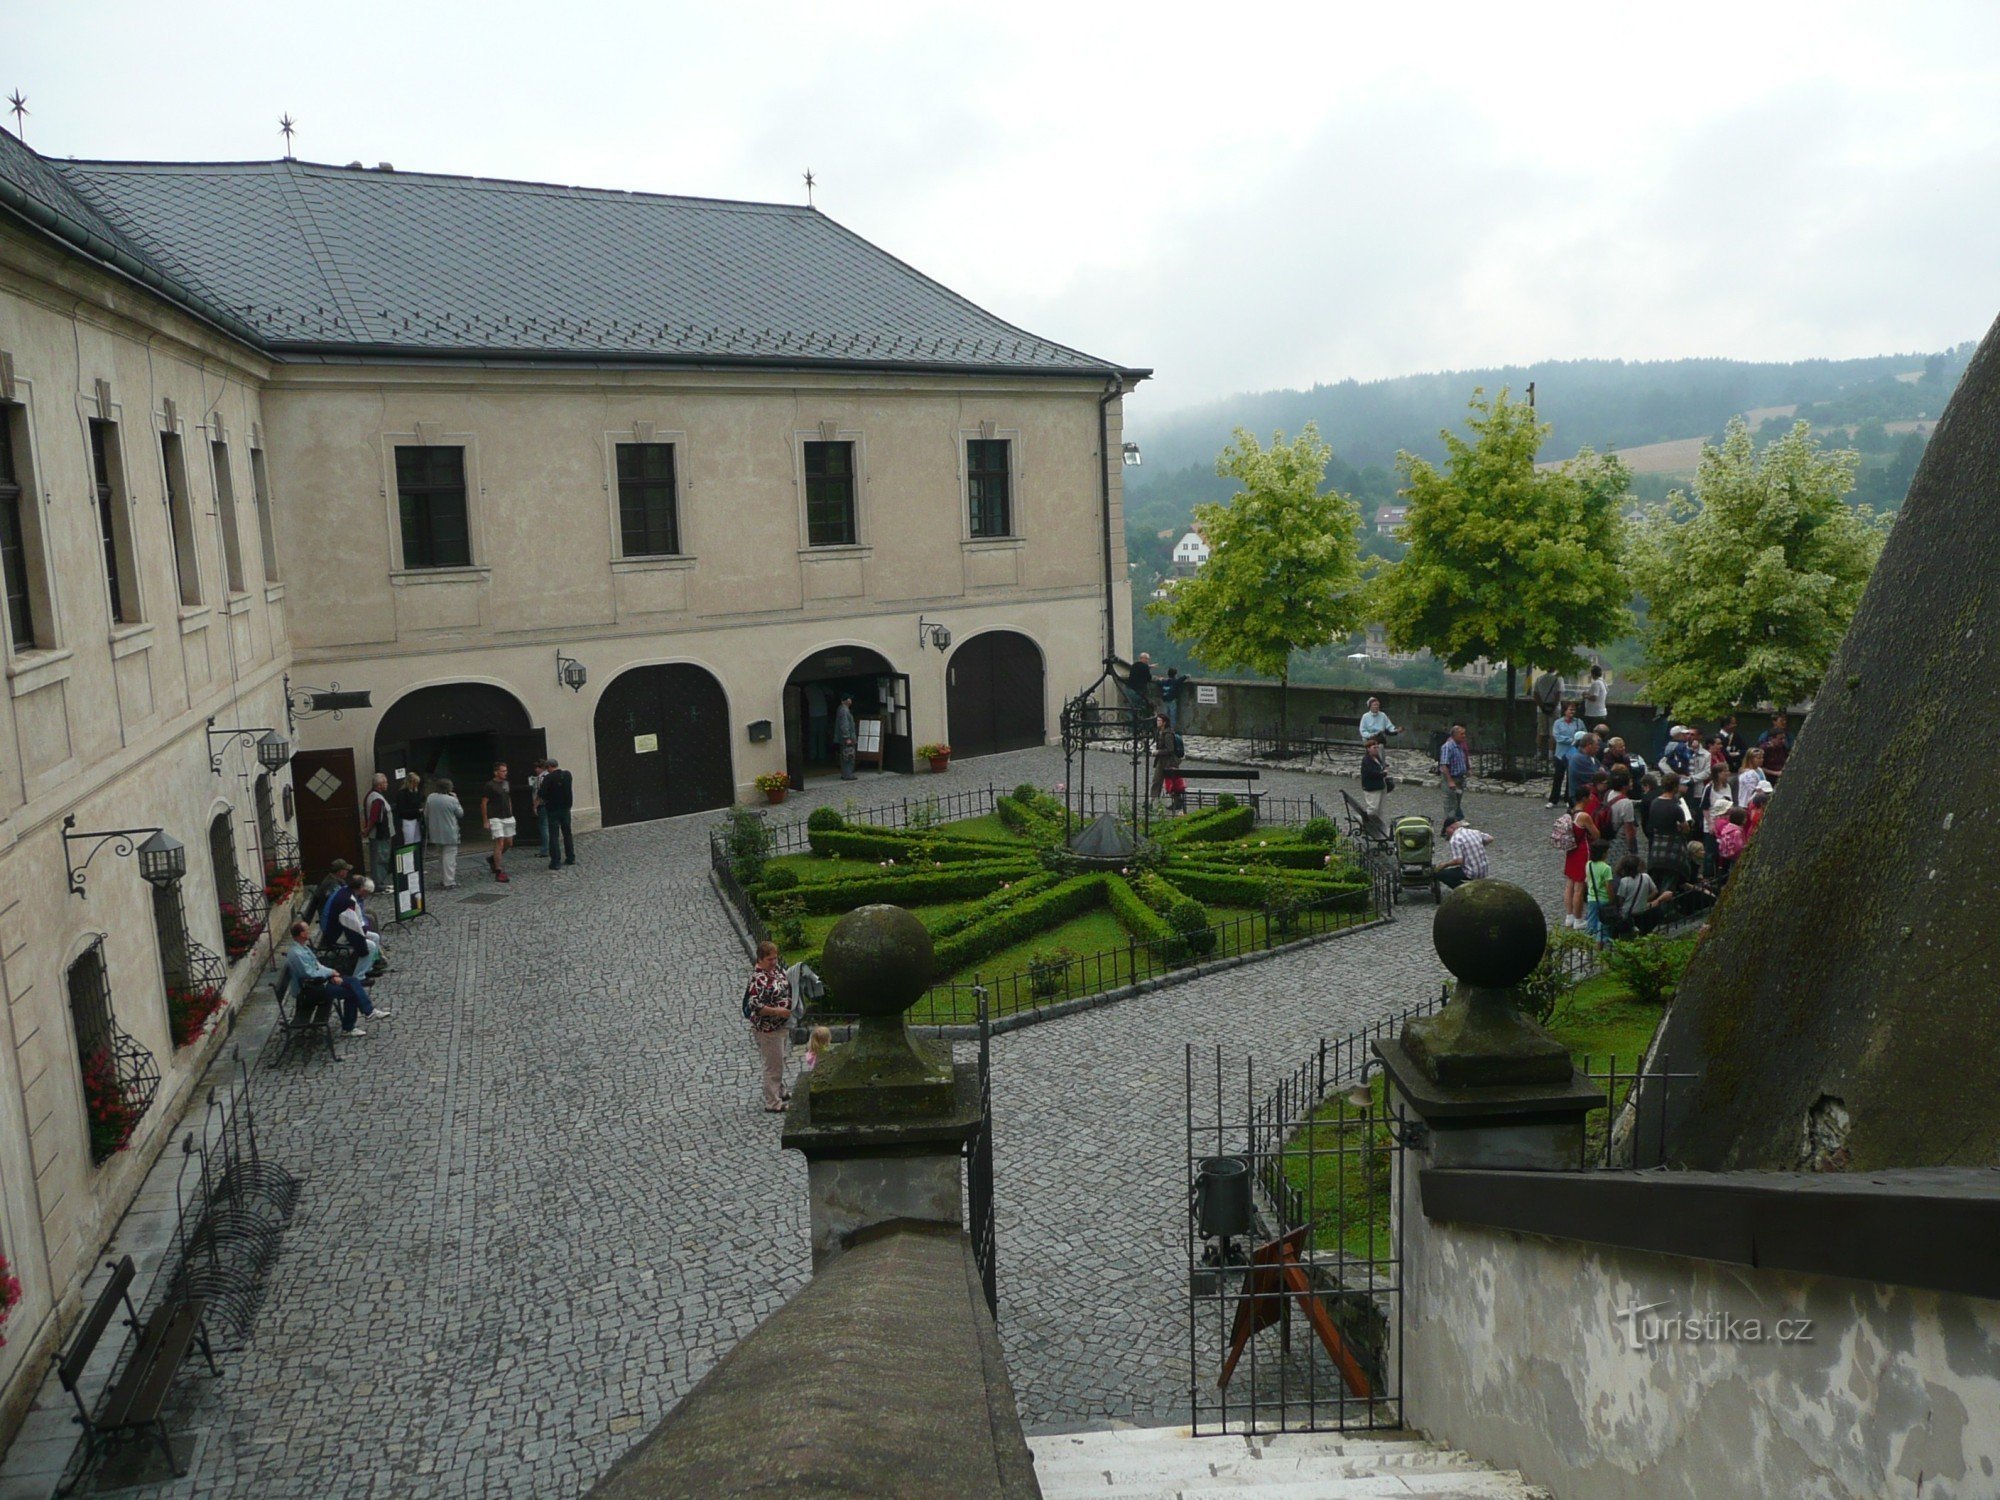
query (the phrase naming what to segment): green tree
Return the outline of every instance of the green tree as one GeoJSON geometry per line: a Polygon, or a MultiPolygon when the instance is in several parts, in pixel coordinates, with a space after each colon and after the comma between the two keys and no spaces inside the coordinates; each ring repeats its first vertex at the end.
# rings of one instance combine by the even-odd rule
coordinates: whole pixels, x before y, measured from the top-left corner
{"type": "Polygon", "coordinates": [[[1526,403],[1511,402],[1504,388],[1491,403],[1475,390],[1468,420],[1472,440],[1444,431],[1446,458],[1441,468],[1405,452],[1399,456],[1409,513],[1401,535],[1408,549],[1402,560],[1377,571],[1372,601],[1394,651],[1427,648],[1450,667],[1460,668],[1481,657],[1507,663],[1506,751],[1510,755],[1517,664],[1572,670],[1581,665],[1576,648],[1610,642],[1630,626],[1618,507],[1628,487],[1628,474],[1620,460],[1585,449],[1555,468],[1537,468],[1536,456],[1549,431],[1526,403]]]}
{"type": "MultiPolygon", "coordinates": [[[[1196,506],[1193,520],[1212,548],[1207,563],[1148,611],[1166,619],[1169,631],[1214,668],[1245,670],[1289,684],[1292,655],[1343,639],[1362,623],[1356,504],[1336,491],[1321,489],[1331,451],[1311,423],[1290,443],[1277,433],[1268,449],[1241,427],[1216,462],[1216,472],[1241,487],[1229,503],[1196,506]]],[[[1281,737],[1288,730],[1288,690],[1281,693],[1281,737]]]]}
{"type": "Polygon", "coordinates": [[[1859,456],[1849,450],[1821,450],[1805,420],[1759,454],[1745,425],[1731,423],[1720,446],[1703,448],[1691,497],[1678,491],[1633,525],[1633,581],[1650,608],[1644,639],[1649,682],[1657,699],[1681,717],[1719,714],[1732,707],[1767,701],[1782,707],[1816,692],[1882,547],[1887,522],[1843,499],[1852,488],[1859,456]]]}

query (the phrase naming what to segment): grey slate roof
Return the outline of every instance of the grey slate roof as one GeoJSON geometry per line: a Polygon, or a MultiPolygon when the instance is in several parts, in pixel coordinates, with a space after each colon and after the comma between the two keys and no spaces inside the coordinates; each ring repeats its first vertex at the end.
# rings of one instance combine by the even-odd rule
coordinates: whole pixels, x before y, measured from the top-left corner
{"type": "Polygon", "coordinates": [[[0,204],[25,195],[65,224],[109,240],[183,289],[191,305],[231,317],[278,357],[427,356],[620,360],[1103,375],[1120,366],[1030,334],[988,313],[811,208],[651,195],[485,179],[353,169],[293,161],[195,164],[44,160],[0,131],[0,204]]]}

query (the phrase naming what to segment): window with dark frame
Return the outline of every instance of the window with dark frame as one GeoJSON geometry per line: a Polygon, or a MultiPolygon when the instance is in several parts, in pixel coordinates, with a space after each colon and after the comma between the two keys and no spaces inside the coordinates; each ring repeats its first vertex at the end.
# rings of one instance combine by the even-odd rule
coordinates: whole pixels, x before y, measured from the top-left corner
{"type": "Polygon", "coordinates": [[[99,418],[89,421],[96,500],[104,555],[111,620],[114,625],[137,623],[137,599],[128,595],[130,551],[128,521],[117,486],[113,482],[110,447],[112,424],[99,418]]]}
{"type": "Polygon", "coordinates": [[[471,554],[463,446],[398,446],[395,450],[404,569],[432,569],[471,566],[471,554]]]}
{"type": "Polygon", "coordinates": [[[975,538],[1012,536],[1010,474],[1010,439],[968,439],[966,455],[970,517],[970,535],[975,538]]]}
{"type": "Polygon", "coordinates": [[[812,547],[856,545],[858,538],[852,441],[809,441],[804,444],[808,545],[812,547]]]}
{"type": "Polygon", "coordinates": [[[678,527],[674,444],[668,443],[617,443],[616,462],[621,524],[622,557],[670,556],[681,553],[678,527]]]}
{"type": "Polygon", "coordinates": [[[114,1033],[108,979],[102,943],[100,938],[73,961],[67,970],[66,982],[79,1061],[86,1066],[93,1052],[112,1048],[114,1033]]]}
{"type": "Polygon", "coordinates": [[[177,434],[163,432],[160,437],[171,545],[176,570],[181,606],[191,608],[202,604],[199,564],[181,440],[177,434]]]}
{"type": "Polygon", "coordinates": [[[215,441],[211,443],[212,474],[217,504],[217,516],[223,539],[227,589],[232,593],[239,594],[245,591],[245,580],[239,532],[237,526],[233,478],[230,470],[228,445],[224,442],[215,441]]]}
{"type": "Polygon", "coordinates": [[[22,516],[23,492],[16,464],[13,428],[14,407],[0,404],[0,573],[3,577],[12,648],[16,651],[34,649],[37,645],[33,601],[30,591],[28,542],[22,516]]]}
{"type": "Polygon", "coordinates": [[[263,450],[254,447],[250,451],[250,460],[253,483],[253,499],[258,519],[265,583],[274,584],[280,580],[267,465],[263,450]]]}

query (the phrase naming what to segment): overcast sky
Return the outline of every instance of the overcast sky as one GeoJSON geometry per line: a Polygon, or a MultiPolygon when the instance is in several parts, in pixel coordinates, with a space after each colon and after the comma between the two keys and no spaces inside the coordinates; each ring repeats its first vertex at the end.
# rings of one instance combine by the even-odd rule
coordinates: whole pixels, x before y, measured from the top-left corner
{"type": "Polygon", "coordinates": [[[1238,391],[1550,357],[1841,356],[1939,347],[1982,334],[2000,307],[2000,4],[1465,5],[984,5],[536,3],[247,4],[0,0],[0,90],[26,93],[28,142],[51,156],[242,160],[280,155],[279,113],[295,115],[302,158],[690,194],[798,202],[811,166],[827,213],[997,313],[1038,333],[1158,373],[1131,418],[1238,391]]]}

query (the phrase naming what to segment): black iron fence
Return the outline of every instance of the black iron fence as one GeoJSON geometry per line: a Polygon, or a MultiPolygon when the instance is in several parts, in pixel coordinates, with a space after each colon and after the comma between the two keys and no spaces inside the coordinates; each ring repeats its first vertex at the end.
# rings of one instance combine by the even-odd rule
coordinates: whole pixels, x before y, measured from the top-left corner
{"type": "Polygon", "coordinates": [[[978,1008],[977,1071],[981,1113],[977,1129],[964,1150],[969,1235],[989,1312],[998,1320],[996,1215],[991,1096],[991,1035],[989,1014],[982,994],[978,1008]]]}

